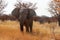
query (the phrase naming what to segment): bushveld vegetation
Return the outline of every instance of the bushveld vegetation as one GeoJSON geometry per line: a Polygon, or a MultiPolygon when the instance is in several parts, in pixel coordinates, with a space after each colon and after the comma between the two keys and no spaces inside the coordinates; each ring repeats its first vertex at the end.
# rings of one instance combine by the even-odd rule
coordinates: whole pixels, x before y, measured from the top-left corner
{"type": "MultiPolygon", "coordinates": [[[[53,22],[49,24],[47,23],[41,24],[38,22],[33,21],[33,33],[32,34],[30,33],[26,33],[26,31],[22,32],[24,33],[21,32],[19,28],[21,28],[19,26],[19,22],[17,21],[3,21],[5,22],[1,21],[0,22],[0,40],[60,40],[60,28],[57,23],[53,22]],[[54,26],[54,31],[53,29],[54,26]]],[[[24,29],[25,30],[25,26],[24,29]]]]}
{"type": "MultiPolygon", "coordinates": [[[[0,6],[1,8],[0,8],[0,15],[1,16],[0,19],[4,20],[4,21],[0,21],[0,40],[60,40],[60,27],[58,26],[58,22],[55,22],[54,20],[53,21],[51,20],[52,22],[51,23],[46,22],[41,24],[40,22],[37,22],[37,21],[33,21],[33,32],[32,33],[26,33],[26,31],[25,31],[25,27],[24,27],[24,32],[22,32],[20,31],[20,26],[18,21],[14,19],[16,21],[13,21],[13,18],[15,18],[13,16],[8,16],[8,18],[7,18],[6,14],[5,16],[4,15],[2,16],[2,14],[4,11],[3,10],[7,6],[7,4],[2,5],[3,3],[2,3],[2,0],[1,0],[0,6]],[[10,18],[9,20],[8,18],[10,18]],[[5,21],[4,19],[6,19],[5,21]],[[11,22],[10,20],[12,20],[11,22]],[[6,16],[6,18],[5,17],[6,16]],[[2,17],[4,17],[2,18],[2,17]],[[2,6],[1,5],[2,5],[2,6]],[[7,20],[7,21],[6,21],[7,20]],[[53,21],[54,21],[54,22],[53,21]]],[[[50,9],[48,11],[50,11],[56,18],[57,14],[59,14],[60,11],[56,9],[58,9],[59,6],[58,7],[56,7],[57,5],[54,6],[51,6],[51,5],[54,5],[54,3],[52,2],[53,4],[48,5],[50,6],[50,9]],[[53,11],[54,10],[54,11],[53,11]]],[[[30,4],[32,3],[30,3],[29,5],[28,4],[25,4],[24,3],[22,4],[19,2],[23,7],[28,8],[31,6],[30,4]]],[[[35,10],[36,8],[34,6],[37,4],[34,4],[32,7],[35,10]],[[34,8],[33,7],[34,7],[34,8]]],[[[17,4],[15,5],[17,7],[21,6],[17,4]]]]}

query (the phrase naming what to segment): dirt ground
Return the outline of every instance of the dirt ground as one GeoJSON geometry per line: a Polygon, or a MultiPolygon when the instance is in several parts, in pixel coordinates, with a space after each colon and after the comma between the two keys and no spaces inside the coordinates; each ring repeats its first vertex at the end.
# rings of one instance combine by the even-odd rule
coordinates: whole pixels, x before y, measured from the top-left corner
{"type": "Polygon", "coordinates": [[[24,28],[24,32],[21,32],[19,28],[21,28],[19,26],[19,22],[17,21],[3,21],[5,22],[0,21],[0,40],[60,40],[60,27],[57,27],[59,26],[55,23],[53,23],[47,24],[49,23],[41,24],[38,22],[33,22],[33,33],[26,33],[25,30],[25,26],[24,28]],[[54,31],[53,28],[52,27],[54,27],[54,31]]]}

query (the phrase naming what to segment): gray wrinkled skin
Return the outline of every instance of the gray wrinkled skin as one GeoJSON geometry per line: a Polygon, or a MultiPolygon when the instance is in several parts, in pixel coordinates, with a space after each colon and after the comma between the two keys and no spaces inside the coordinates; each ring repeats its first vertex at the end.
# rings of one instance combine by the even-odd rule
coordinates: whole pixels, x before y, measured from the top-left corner
{"type": "Polygon", "coordinates": [[[16,8],[12,11],[12,15],[16,17],[20,23],[20,30],[23,31],[23,25],[27,26],[26,27],[26,32],[30,32],[28,31],[32,32],[33,21],[33,17],[36,16],[36,12],[32,9],[22,9],[16,8]]]}

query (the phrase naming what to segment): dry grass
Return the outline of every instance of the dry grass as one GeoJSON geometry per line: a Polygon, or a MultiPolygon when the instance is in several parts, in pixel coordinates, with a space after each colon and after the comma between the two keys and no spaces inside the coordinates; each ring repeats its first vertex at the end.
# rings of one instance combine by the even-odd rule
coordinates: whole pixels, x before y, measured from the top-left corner
{"type": "Polygon", "coordinates": [[[41,24],[38,22],[33,22],[33,33],[32,34],[28,33],[27,34],[24,30],[23,34],[22,32],[20,32],[19,26],[19,22],[15,21],[3,21],[5,22],[0,21],[0,40],[56,40],[54,39],[59,40],[60,40],[60,27],[58,27],[56,23],[52,23],[48,24],[49,23],[41,24]],[[56,27],[55,28],[53,33],[52,27],[56,27]]]}

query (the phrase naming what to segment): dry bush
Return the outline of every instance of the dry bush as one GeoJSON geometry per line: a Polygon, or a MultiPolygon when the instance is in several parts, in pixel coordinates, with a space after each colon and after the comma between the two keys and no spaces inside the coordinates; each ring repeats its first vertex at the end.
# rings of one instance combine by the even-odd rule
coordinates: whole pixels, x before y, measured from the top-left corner
{"type": "Polygon", "coordinates": [[[56,27],[54,33],[55,31],[55,37],[52,32],[51,27],[56,26],[57,26],[56,23],[50,23],[52,24],[44,23],[46,24],[41,24],[38,22],[34,22],[33,20],[33,33],[32,34],[24,32],[23,33],[21,32],[20,31],[19,27],[20,29],[19,24],[19,22],[17,21],[3,21],[5,22],[0,22],[0,40],[55,40],[55,38],[60,40],[60,27],[56,27]],[[59,30],[59,31],[58,32],[58,30],[59,30]]]}

